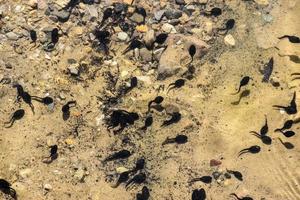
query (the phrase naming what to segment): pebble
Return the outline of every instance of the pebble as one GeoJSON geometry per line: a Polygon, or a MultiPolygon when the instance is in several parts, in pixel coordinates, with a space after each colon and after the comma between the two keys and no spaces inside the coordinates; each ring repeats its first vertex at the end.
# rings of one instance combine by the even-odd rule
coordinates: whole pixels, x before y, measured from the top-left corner
{"type": "Polygon", "coordinates": [[[269,0],[253,0],[259,5],[267,6],[269,4],[269,0]]]}
{"type": "Polygon", "coordinates": [[[15,40],[13,41],[18,40],[19,37],[20,36],[13,32],[8,32],[7,34],[6,32],[6,37],[10,40],[15,40]]]}
{"type": "Polygon", "coordinates": [[[176,2],[175,0],[176,4],[181,5],[185,5],[185,3],[186,5],[185,0],[176,0],[176,2]]]}
{"type": "Polygon", "coordinates": [[[44,188],[46,191],[50,191],[54,188],[49,184],[44,184],[44,188]]]}
{"type": "Polygon", "coordinates": [[[128,38],[128,34],[125,32],[120,32],[117,34],[117,38],[121,41],[126,41],[128,38]]]}
{"type": "Polygon", "coordinates": [[[78,76],[79,74],[79,69],[78,71],[79,64],[75,63],[77,64],[73,64],[68,67],[68,69],[71,75],[73,75],[78,76]]]}
{"type": "Polygon", "coordinates": [[[65,10],[59,10],[61,11],[54,10],[56,11],[52,12],[52,15],[56,16],[60,22],[65,22],[69,19],[70,15],[70,12],[69,12],[65,10]]]}
{"type": "Polygon", "coordinates": [[[160,21],[162,18],[166,10],[160,10],[156,12],[155,11],[154,16],[155,20],[160,21]]]}
{"type": "Polygon", "coordinates": [[[174,33],[172,34],[176,33],[177,33],[177,32],[174,26],[168,23],[164,23],[166,24],[163,24],[162,29],[163,31],[169,33],[174,33]]]}
{"type": "Polygon", "coordinates": [[[224,39],[224,43],[229,46],[235,46],[235,41],[234,37],[230,34],[229,34],[225,36],[224,39]]]}
{"type": "Polygon", "coordinates": [[[134,13],[130,18],[130,20],[139,24],[143,22],[144,21],[144,17],[141,15],[137,13],[134,13]]]}
{"type": "Polygon", "coordinates": [[[155,40],[155,33],[153,29],[149,30],[146,34],[144,38],[144,41],[147,46],[151,46],[155,40]]]}
{"type": "Polygon", "coordinates": [[[124,167],[117,167],[116,170],[117,173],[120,174],[124,172],[130,171],[126,168],[124,167]]]}
{"type": "Polygon", "coordinates": [[[77,170],[76,171],[74,175],[74,176],[78,181],[83,182],[86,174],[85,175],[85,170],[81,168],[80,168],[77,170]]]}
{"type": "Polygon", "coordinates": [[[148,29],[147,25],[139,25],[141,26],[136,26],[136,30],[139,32],[144,33],[148,31],[148,29]]]}
{"type": "Polygon", "coordinates": [[[164,12],[165,16],[169,19],[177,19],[181,17],[182,16],[182,12],[181,11],[169,9],[170,10],[168,10],[164,12]]]}
{"type": "Polygon", "coordinates": [[[90,6],[87,6],[87,9],[91,17],[96,18],[98,18],[98,11],[96,7],[92,5],[88,5],[90,6]]]}
{"type": "Polygon", "coordinates": [[[262,17],[265,22],[270,23],[273,21],[273,16],[269,14],[263,14],[262,17]]]}

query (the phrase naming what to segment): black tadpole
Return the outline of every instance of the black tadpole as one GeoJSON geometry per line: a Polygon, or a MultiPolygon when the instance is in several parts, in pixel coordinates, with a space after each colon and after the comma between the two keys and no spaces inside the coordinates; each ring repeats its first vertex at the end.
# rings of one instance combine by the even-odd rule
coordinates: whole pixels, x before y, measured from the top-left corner
{"type": "Polygon", "coordinates": [[[185,80],[183,79],[179,79],[177,80],[173,83],[169,84],[168,88],[167,93],[171,90],[175,88],[180,88],[184,86],[185,84],[185,80]]]}
{"type": "Polygon", "coordinates": [[[143,127],[142,126],[141,130],[147,130],[147,128],[151,126],[153,123],[153,117],[152,116],[148,116],[145,121],[145,123],[143,127]]]}
{"type": "Polygon", "coordinates": [[[33,41],[31,42],[36,42],[37,38],[37,34],[35,30],[30,30],[29,32],[31,40],[33,41]]]}
{"type": "Polygon", "coordinates": [[[171,118],[169,120],[165,120],[161,126],[161,127],[168,126],[175,123],[179,122],[181,119],[181,114],[179,112],[175,112],[171,114],[171,118]]]}
{"type": "Polygon", "coordinates": [[[100,27],[102,27],[105,21],[112,16],[113,12],[112,8],[109,8],[105,9],[103,13],[103,17],[101,23],[100,22],[100,27]]]}
{"type": "Polygon", "coordinates": [[[281,132],[284,136],[288,138],[294,136],[295,134],[295,132],[293,131],[281,131],[281,132]]]}
{"type": "Polygon", "coordinates": [[[282,145],[285,145],[283,146],[287,149],[293,149],[294,147],[294,145],[292,143],[288,142],[283,142],[281,138],[278,138],[278,139],[282,145]]]}
{"type": "Polygon", "coordinates": [[[191,62],[192,64],[194,57],[194,56],[196,53],[196,46],[195,45],[191,45],[189,48],[189,54],[191,58],[190,64],[191,62]]]}
{"type": "Polygon", "coordinates": [[[277,109],[283,109],[286,113],[290,115],[298,113],[297,112],[296,97],[296,92],[294,92],[293,97],[290,103],[291,104],[287,106],[273,105],[273,107],[275,107],[277,109]]]}
{"type": "Polygon", "coordinates": [[[68,102],[63,106],[61,110],[62,110],[62,115],[64,120],[67,120],[70,116],[70,108],[75,106],[77,104],[76,101],[70,101],[68,102]]]}
{"type": "Polygon", "coordinates": [[[206,193],[204,189],[202,187],[201,189],[197,189],[193,190],[192,195],[192,200],[205,200],[206,198],[206,193]]]}
{"type": "Polygon", "coordinates": [[[142,189],[142,192],[137,194],[136,196],[136,200],[148,200],[150,198],[150,194],[149,190],[145,185],[142,189]]]}
{"type": "Polygon", "coordinates": [[[243,149],[239,152],[238,157],[239,157],[244,154],[249,152],[253,154],[259,153],[261,149],[260,146],[256,145],[250,147],[249,148],[243,149]]]}
{"type": "Polygon", "coordinates": [[[10,124],[10,125],[5,127],[5,128],[9,128],[13,126],[14,122],[17,120],[19,120],[23,118],[25,114],[25,110],[21,109],[17,110],[13,113],[13,114],[10,120],[9,121],[4,123],[5,124],[10,124]]]}
{"type": "Polygon", "coordinates": [[[4,179],[0,179],[0,191],[1,191],[5,194],[10,195],[12,198],[17,199],[17,195],[15,190],[11,187],[11,183],[10,183],[4,179]]]}
{"type": "Polygon", "coordinates": [[[168,138],[164,141],[162,145],[171,144],[171,143],[184,144],[188,141],[188,137],[185,135],[178,135],[174,138],[168,138]]]}
{"type": "Polygon", "coordinates": [[[111,186],[114,188],[117,188],[120,184],[125,182],[128,181],[129,177],[129,173],[130,172],[127,171],[123,172],[120,174],[118,179],[115,185],[111,186]]]}
{"type": "Polygon", "coordinates": [[[130,155],[131,157],[131,153],[127,150],[123,150],[119,151],[107,157],[103,162],[107,162],[119,159],[125,159],[129,157],[130,155]]]}
{"type": "Polygon", "coordinates": [[[243,181],[243,177],[242,173],[238,171],[230,170],[226,169],[228,173],[232,174],[232,176],[233,174],[235,178],[241,181],[243,181]]]}
{"type": "Polygon", "coordinates": [[[54,45],[55,44],[59,41],[59,30],[56,28],[54,28],[51,32],[51,41],[54,45]]]}
{"type": "Polygon", "coordinates": [[[129,45],[123,52],[123,54],[127,54],[126,53],[137,48],[140,49],[144,46],[144,43],[137,39],[133,39],[129,45]]]}
{"type": "Polygon", "coordinates": [[[277,129],[273,130],[276,132],[280,132],[284,130],[289,129],[291,128],[294,122],[293,120],[287,120],[284,124],[282,128],[277,129]]]}
{"type": "Polygon", "coordinates": [[[209,184],[212,182],[212,177],[210,176],[204,176],[197,178],[192,178],[194,179],[190,180],[190,184],[191,183],[195,182],[200,181],[204,183],[209,184]]]}
{"type": "Polygon", "coordinates": [[[156,36],[155,43],[162,45],[164,42],[165,44],[165,40],[166,41],[168,37],[168,33],[160,33],[160,34],[156,36]]]}
{"type": "Polygon", "coordinates": [[[43,98],[35,96],[32,96],[32,100],[35,100],[46,105],[49,105],[53,103],[54,102],[53,98],[48,96],[43,98]]]}
{"type": "Polygon", "coordinates": [[[220,8],[216,7],[215,7],[210,10],[210,14],[215,17],[216,17],[222,14],[222,10],[220,8]]]}
{"type": "Polygon", "coordinates": [[[50,157],[52,161],[56,159],[58,155],[57,150],[58,152],[58,146],[56,145],[52,145],[54,146],[50,146],[50,154],[49,159],[50,157]]]}
{"type": "Polygon", "coordinates": [[[135,164],[135,166],[132,170],[128,171],[131,173],[135,173],[140,170],[144,169],[145,165],[145,159],[143,158],[141,158],[137,160],[135,164]]]}
{"type": "Polygon", "coordinates": [[[286,35],[283,36],[278,38],[279,39],[288,38],[288,40],[292,43],[300,43],[300,38],[296,36],[286,35]]]}
{"type": "Polygon", "coordinates": [[[150,110],[151,106],[153,103],[157,104],[161,104],[163,102],[164,98],[162,96],[158,96],[153,100],[151,100],[148,104],[148,113],[150,110]]]}
{"type": "Polygon", "coordinates": [[[236,93],[231,94],[233,95],[238,94],[240,92],[241,88],[241,87],[246,86],[249,82],[251,78],[249,76],[245,76],[241,79],[239,87],[236,93]]]}
{"type": "Polygon", "coordinates": [[[145,182],[146,178],[146,174],[142,172],[143,173],[140,173],[134,176],[132,179],[128,181],[125,187],[126,187],[127,190],[131,185],[137,184],[140,184],[144,182],[145,182]]]}

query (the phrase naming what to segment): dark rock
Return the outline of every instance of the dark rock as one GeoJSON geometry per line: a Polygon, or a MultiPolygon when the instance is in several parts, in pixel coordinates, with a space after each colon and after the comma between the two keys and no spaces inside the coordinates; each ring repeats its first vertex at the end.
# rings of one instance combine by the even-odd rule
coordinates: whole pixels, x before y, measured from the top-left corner
{"type": "Polygon", "coordinates": [[[182,16],[182,12],[178,10],[174,10],[170,9],[166,11],[164,12],[166,13],[164,13],[167,18],[170,19],[177,19],[181,17],[182,16]]]}
{"type": "Polygon", "coordinates": [[[185,0],[175,0],[176,4],[181,5],[185,5],[185,3],[186,5],[185,0]]]}

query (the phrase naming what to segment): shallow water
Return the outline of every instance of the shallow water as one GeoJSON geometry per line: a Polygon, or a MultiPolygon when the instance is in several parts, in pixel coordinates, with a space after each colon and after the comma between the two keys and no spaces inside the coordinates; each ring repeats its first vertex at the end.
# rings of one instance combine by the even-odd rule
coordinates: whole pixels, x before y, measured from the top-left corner
{"type": "MultiPolygon", "coordinates": [[[[25,38],[14,41],[0,39],[0,75],[10,77],[21,84],[34,95],[43,96],[47,93],[56,100],[53,111],[38,102],[34,102],[36,114],[32,113],[30,107],[23,102],[15,104],[16,90],[9,84],[0,84],[0,121],[4,123],[17,108],[23,108],[26,112],[25,117],[14,124],[12,128],[0,127],[0,177],[10,181],[20,199],[70,199],[115,200],[134,199],[136,194],[141,191],[143,184],[126,191],[125,187],[112,188],[118,167],[132,168],[136,160],[143,156],[146,160],[147,185],[150,190],[151,199],[160,200],[175,200],[190,199],[193,189],[205,188],[207,199],[222,200],[233,199],[228,195],[235,192],[239,196],[250,196],[255,199],[278,200],[300,200],[300,156],[299,123],[293,125],[292,130],[297,133],[289,139],[274,130],[281,127],[288,118],[297,121],[300,113],[290,115],[274,109],[271,105],[288,105],[296,91],[296,101],[299,105],[299,80],[293,80],[292,73],[300,72],[298,63],[291,60],[288,55],[300,56],[300,45],[291,43],[286,39],[278,40],[281,35],[300,35],[300,0],[285,0],[269,1],[269,6],[260,6],[250,1],[214,1],[209,4],[224,7],[223,15],[212,21],[214,27],[219,27],[226,19],[233,18],[237,21],[234,29],[228,32],[235,38],[235,46],[224,45],[224,36],[214,34],[211,39],[199,37],[207,42],[210,47],[207,54],[201,59],[196,59],[193,63],[196,70],[193,79],[187,81],[183,88],[171,90],[167,95],[166,86],[181,77],[181,73],[159,81],[156,67],[148,72],[142,69],[144,64],[121,53],[126,46],[124,43],[112,42],[113,49],[116,53],[113,60],[117,61],[119,69],[112,64],[92,65],[92,56],[102,58],[104,56],[91,48],[87,36],[90,31],[88,24],[81,35],[72,28],[78,25],[76,21],[60,24],[63,30],[69,30],[69,35],[61,38],[56,51],[46,54],[40,46],[30,50],[32,44],[25,38]],[[103,119],[108,116],[104,99],[117,93],[112,88],[110,73],[115,77],[119,75],[117,86],[124,85],[131,76],[137,76],[139,81],[138,86],[125,95],[115,107],[138,113],[140,118],[136,123],[117,135],[108,130],[103,119]],[[227,179],[223,176],[209,184],[198,182],[189,185],[189,180],[216,172],[224,174],[226,169],[240,171],[243,175],[243,182],[233,178],[227,179]],[[167,109],[162,112],[152,109],[153,125],[145,132],[139,130],[143,125],[149,101],[158,95],[165,97],[162,106],[167,109]],[[67,72],[68,61],[70,57],[88,68],[82,72],[83,81],[79,81],[69,76],[67,72]],[[128,159],[104,164],[101,161],[110,154],[121,149],[127,149],[134,153],[128,159]],[[251,135],[250,131],[259,131],[265,122],[266,114],[269,127],[268,135],[272,138],[272,145],[263,144],[257,137],[251,135]],[[183,117],[180,121],[167,127],[161,127],[168,110],[173,111],[179,110],[183,117]],[[174,137],[180,133],[188,135],[188,142],[182,145],[172,144],[161,146],[166,137],[174,137]],[[269,61],[272,56],[274,60],[274,68],[268,83],[262,82],[263,76],[259,71],[269,61]],[[241,78],[247,75],[252,78],[247,86],[242,88],[241,93],[246,90],[251,91],[237,103],[240,94],[232,95],[237,89],[241,78]],[[71,100],[76,100],[77,104],[71,111],[70,119],[64,121],[61,116],[61,106],[71,100]],[[48,165],[43,162],[52,144],[58,144],[58,158],[48,165]],[[238,158],[239,151],[253,145],[260,145],[261,151],[256,154],[244,154],[238,158]],[[294,149],[286,149],[278,139],[294,144],[294,149]],[[211,159],[220,160],[222,164],[216,167],[210,167],[211,159]],[[44,189],[45,184],[50,184],[53,188],[48,191],[44,189]],[[77,179],[79,172],[84,174],[82,179],[77,179]],[[279,82],[279,87],[273,86],[271,82],[279,82]],[[14,50],[13,45],[23,53],[18,53],[14,50]],[[165,85],[165,90],[159,90],[161,85],[165,85]],[[12,69],[6,66],[8,62],[12,69]]],[[[0,6],[24,5],[24,11],[17,13],[7,11],[10,18],[4,25],[0,24],[1,32],[12,27],[21,32],[22,12],[27,13],[28,23],[40,30],[50,25],[58,25],[45,18],[42,12],[32,11],[21,1],[0,1],[0,6]]],[[[194,21],[202,26],[208,19],[197,16],[194,21]]],[[[5,198],[4,194],[0,194],[0,198],[5,198]]]]}

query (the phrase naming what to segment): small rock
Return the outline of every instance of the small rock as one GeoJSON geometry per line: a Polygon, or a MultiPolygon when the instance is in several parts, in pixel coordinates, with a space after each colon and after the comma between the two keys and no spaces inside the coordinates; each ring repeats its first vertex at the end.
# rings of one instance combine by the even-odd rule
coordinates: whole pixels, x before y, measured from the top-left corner
{"type": "Polygon", "coordinates": [[[126,41],[128,38],[128,34],[125,32],[120,32],[117,34],[117,38],[121,41],[126,41]]]}
{"type": "Polygon", "coordinates": [[[84,182],[84,179],[86,174],[84,169],[80,168],[78,170],[77,169],[74,175],[74,176],[78,181],[83,182],[84,182]]]}
{"type": "Polygon", "coordinates": [[[185,0],[176,0],[176,2],[175,0],[176,4],[181,5],[185,5],[185,3],[186,5],[185,0]]]}
{"type": "Polygon", "coordinates": [[[147,25],[138,25],[140,26],[136,26],[136,30],[139,32],[144,33],[148,31],[148,29],[147,25]]]}
{"type": "Polygon", "coordinates": [[[170,9],[164,12],[165,16],[169,19],[177,19],[181,17],[182,16],[182,12],[178,10],[174,10],[170,9]]]}
{"type": "Polygon", "coordinates": [[[6,32],[6,37],[10,40],[18,40],[19,37],[20,36],[13,32],[8,32],[7,34],[6,32]]]}
{"type": "Polygon", "coordinates": [[[116,167],[116,171],[118,174],[122,174],[121,173],[129,171],[127,168],[123,167],[118,167],[117,169],[116,167]]]}
{"type": "Polygon", "coordinates": [[[155,40],[155,33],[153,29],[152,29],[150,30],[146,33],[146,34],[144,38],[144,41],[147,47],[150,47],[153,43],[155,40]]]}
{"type": "Polygon", "coordinates": [[[52,15],[56,16],[60,22],[64,22],[68,21],[68,20],[70,16],[70,12],[66,10],[63,9],[59,11],[55,10],[56,11],[52,12],[52,15]]]}
{"type": "Polygon", "coordinates": [[[124,3],[131,5],[133,1],[134,0],[123,0],[124,3]]]}
{"type": "Polygon", "coordinates": [[[222,163],[223,162],[213,159],[211,160],[210,161],[210,165],[211,167],[218,166],[222,164],[222,163]]]}
{"type": "Polygon", "coordinates": [[[37,8],[38,2],[38,0],[29,0],[27,3],[27,5],[34,9],[37,8]]]}
{"type": "Polygon", "coordinates": [[[68,67],[69,72],[71,75],[78,76],[79,74],[79,69],[78,71],[79,64],[75,63],[77,64],[73,64],[68,67]]]}
{"type": "Polygon", "coordinates": [[[212,175],[213,176],[215,180],[219,180],[219,178],[222,174],[219,172],[213,172],[212,175]]]}
{"type": "Polygon", "coordinates": [[[259,5],[267,6],[269,4],[269,0],[253,0],[259,5]]]}
{"type": "Polygon", "coordinates": [[[89,13],[92,18],[98,18],[98,11],[96,6],[90,5],[86,7],[88,8],[87,9],[89,13]]]}
{"type": "Polygon", "coordinates": [[[163,24],[162,29],[163,31],[169,33],[174,33],[172,34],[176,33],[177,33],[177,32],[174,26],[168,23],[164,23],[166,24],[163,24]]]}
{"type": "Polygon", "coordinates": [[[162,18],[166,10],[160,10],[156,12],[155,11],[154,16],[155,20],[160,21],[162,18]]]}
{"type": "Polygon", "coordinates": [[[141,50],[140,48],[139,54],[142,60],[146,62],[151,62],[152,60],[152,52],[150,51],[146,48],[142,48],[141,50]]]}
{"type": "Polygon", "coordinates": [[[227,45],[231,46],[235,46],[235,40],[231,34],[229,34],[225,36],[224,39],[224,43],[227,45]]]}
{"type": "Polygon", "coordinates": [[[144,22],[144,17],[141,15],[137,13],[134,13],[130,18],[130,20],[139,24],[143,22],[144,22]]]}
{"type": "Polygon", "coordinates": [[[44,188],[46,191],[50,191],[54,188],[49,184],[44,184],[44,188]]]}
{"type": "Polygon", "coordinates": [[[273,16],[269,14],[263,14],[262,17],[265,22],[270,23],[273,21],[273,16]]]}

